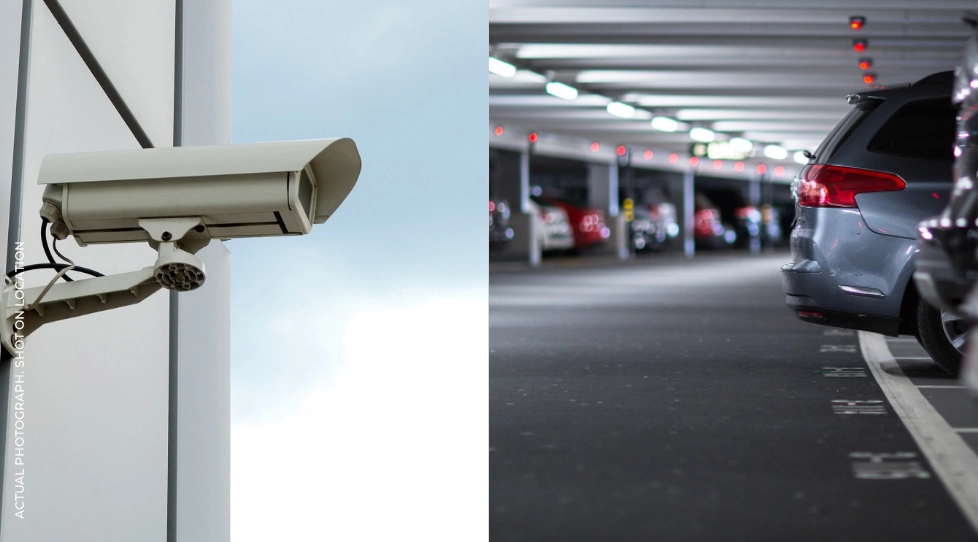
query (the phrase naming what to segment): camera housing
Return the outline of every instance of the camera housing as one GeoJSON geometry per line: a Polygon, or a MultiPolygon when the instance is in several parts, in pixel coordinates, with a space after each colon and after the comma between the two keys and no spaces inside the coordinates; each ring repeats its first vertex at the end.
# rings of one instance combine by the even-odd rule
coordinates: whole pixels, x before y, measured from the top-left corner
{"type": "Polygon", "coordinates": [[[152,241],[150,234],[138,224],[140,219],[199,217],[201,222],[185,236],[189,239],[203,240],[308,234],[314,224],[323,223],[331,216],[353,188],[362,166],[354,141],[346,138],[214,146],[161,148],[49,155],[42,162],[37,182],[45,186],[43,201],[51,206],[41,214],[51,221],[53,234],[61,240],[71,234],[81,247],[89,244],[152,241]]]}

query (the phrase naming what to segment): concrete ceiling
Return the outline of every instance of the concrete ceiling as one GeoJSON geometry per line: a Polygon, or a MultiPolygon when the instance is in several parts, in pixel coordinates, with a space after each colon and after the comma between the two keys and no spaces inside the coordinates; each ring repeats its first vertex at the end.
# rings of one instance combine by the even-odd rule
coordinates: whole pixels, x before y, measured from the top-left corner
{"type": "Polygon", "coordinates": [[[971,0],[805,1],[761,0],[489,0],[489,54],[520,68],[512,78],[489,74],[490,144],[497,126],[502,126],[509,141],[524,141],[530,131],[565,141],[598,142],[607,147],[626,145],[634,157],[653,149],[657,158],[676,152],[685,163],[692,142],[686,129],[671,133],[654,130],[649,121],[656,114],[682,121],[686,127],[701,126],[713,129],[720,140],[740,135],[755,142],[753,162],[797,168],[791,157],[781,161],[765,158],[760,150],[765,144],[777,144],[791,151],[814,148],[849,109],[844,96],[870,87],[862,81],[866,71],[876,75],[876,85],[907,83],[938,71],[955,69],[969,31],[961,16],[977,5],[971,0]],[[581,94],[572,102],[545,93],[547,81],[559,81],[577,88],[581,94]],[[606,104],[613,99],[636,107],[635,117],[626,120],[607,113],[606,104]],[[858,31],[849,27],[850,16],[865,16],[865,25],[858,31]],[[862,53],[853,50],[853,39],[869,41],[862,53]],[[860,58],[872,59],[872,68],[864,71],[859,66],[860,58]]]}

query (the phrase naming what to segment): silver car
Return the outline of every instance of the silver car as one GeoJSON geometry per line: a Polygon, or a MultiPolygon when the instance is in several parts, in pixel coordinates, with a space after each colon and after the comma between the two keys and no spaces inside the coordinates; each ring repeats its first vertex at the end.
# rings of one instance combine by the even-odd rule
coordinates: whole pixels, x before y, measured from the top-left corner
{"type": "Polygon", "coordinates": [[[942,369],[956,373],[967,330],[961,319],[935,308],[922,299],[911,279],[917,252],[917,226],[920,221],[939,214],[949,200],[956,111],[950,100],[954,72],[942,72],[908,85],[873,89],[847,97],[854,108],[826,138],[792,184],[797,216],[791,235],[792,262],[783,266],[782,273],[786,303],[800,320],[818,324],[871,331],[893,336],[903,334],[914,335],[942,369]]]}

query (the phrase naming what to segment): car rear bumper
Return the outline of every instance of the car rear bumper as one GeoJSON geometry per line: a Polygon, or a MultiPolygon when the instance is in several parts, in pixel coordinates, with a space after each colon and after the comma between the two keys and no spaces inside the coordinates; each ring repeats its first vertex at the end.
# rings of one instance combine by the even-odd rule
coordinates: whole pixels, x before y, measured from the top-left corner
{"type": "Polygon", "coordinates": [[[900,324],[902,307],[911,278],[916,249],[916,240],[876,233],[867,229],[858,209],[800,208],[796,225],[791,234],[792,262],[782,267],[782,280],[789,307],[795,309],[810,305],[821,308],[825,321],[831,315],[837,326],[895,334],[900,324]],[[866,323],[873,319],[880,319],[880,324],[866,323]]]}
{"type": "Polygon", "coordinates": [[[547,234],[542,237],[541,250],[545,251],[556,250],[565,250],[575,248],[575,243],[574,238],[569,234],[547,234]]]}
{"type": "Polygon", "coordinates": [[[870,331],[897,336],[900,325],[900,311],[903,293],[901,288],[896,299],[889,299],[890,290],[884,291],[879,289],[858,284],[848,284],[839,281],[840,275],[823,270],[820,264],[813,260],[802,260],[782,266],[782,280],[787,305],[803,321],[825,325],[870,331]],[[818,313],[807,316],[805,312],[818,313]]]}
{"type": "Polygon", "coordinates": [[[807,296],[787,294],[786,299],[786,304],[788,308],[794,311],[796,317],[805,322],[828,326],[867,331],[893,336],[898,336],[900,328],[900,319],[847,311],[830,309],[823,307],[807,296]]]}

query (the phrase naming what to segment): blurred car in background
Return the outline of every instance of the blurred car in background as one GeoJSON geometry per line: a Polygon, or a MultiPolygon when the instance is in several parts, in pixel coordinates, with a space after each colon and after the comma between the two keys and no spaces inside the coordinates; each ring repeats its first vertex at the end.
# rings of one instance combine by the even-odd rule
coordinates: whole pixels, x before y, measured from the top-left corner
{"type": "Polygon", "coordinates": [[[514,230],[509,224],[511,211],[506,200],[498,200],[489,199],[489,248],[493,250],[499,250],[505,248],[512,240],[514,236],[514,230]]]}
{"type": "Polygon", "coordinates": [[[787,305],[801,321],[892,335],[914,335],[938,365],[952,375],[959,369],[966,330],[960,317],[931,305],[920,295],[911,278],[917,258],[918,223],[943,211],[950,197],[956,110],[950,102],[953,72],[941,72],[908,85],[872,88],[847,97],[853,108],[829,134],[794,180],[796,222],[791,234],[792,261],[781,268],[787,305]]]}
{"type": "Polygon", "coordinates": [[[529,206],[537,237],[538,244],[543,252],[566,251],[574,248],[574,238],[571,224],[565,211],[559,207],[547,205],[542,205],[531,199],[529,206]]]}
{"type": "Polygon", "coordinates": [[[752,205],[743,205],[735,209],[735,215],[734,230],[736,233],[736,239],[733,245],[738,248],[747,248],[751,247],[752,242],[757,242],[759,247],[759,242],[761,238],[762,228],[762,212],[752,205]]]}
{"type": "Polygon", "coordinates": [[[639,252],[646,251],[656,251],[664,249],[670,237],[648,208],[644,206],[634,207],[633,212],[633,217],[629,224],[631,243],[635,250],[639,252]]]}
{"type": "Polygon", "coordinates": [[[712,201],[702,193],[696,193],[694,199],[694,226],[693,230],[696,249],[716,249],[727,248],[733,245],[737,236],[735,230],[722,222],[720,211],[712,201]]]}
{"type": "Polygon", "coordinates": [[[531,197],[539,205],[560,208],[565,212],[573,231],[574,250],[581,250],[605,242],[610,236],[610,229],[606,226],[604,211],[574,204],[547,194],[531,197]]]}
{"type": "Polygon", "coordinates": [[[630,224],[632,244],[637,251],[656,251],[666,249],[670,240],[678,236],[680,229],[677,218],[676,206],[669,200],[661,190],[653,190],[645,193],[643,197],[643,203],[633,207],[633,219],[630,224]]]}
{"type": "Polygon", "coordinates": [[[680,230],[676,217],[676,210],[672,202],[664,202],[651,203],[634,206],[632,213],[632,219],[629,224],[630,237],[633,248],[638,252],[649,251],[660,251],[666,249],[671,239],[677,236],[680,230]]]}

